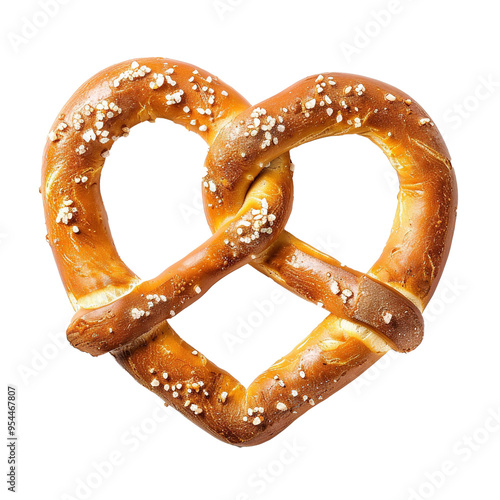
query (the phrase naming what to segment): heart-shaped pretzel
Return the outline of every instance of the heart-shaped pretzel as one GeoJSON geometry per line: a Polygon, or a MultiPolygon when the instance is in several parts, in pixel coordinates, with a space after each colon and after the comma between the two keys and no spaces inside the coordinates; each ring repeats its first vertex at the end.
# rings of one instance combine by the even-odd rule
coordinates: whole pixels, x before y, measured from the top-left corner
{"type": "Polygon", "coordinates": [[[415,348],[422,340],[423,324],[421,313],[431,297],[442,272],[450,248],[456,213],[456,184],[447,149],[433,122],[415,102],[396,88],[364,77],[342,74],[325,74],[307,78],[253,108],[233,89],[201,69],[176,61],[154,58],[121,63],[98,74],[81,87],[65,105],[50,134],[44,157],[42,184],[48,236],[65,288],[76,310],[67,334],[73,346],[95,355],[111,351],[121,365],[139,381],[202,428],[226,442],[242,446],[258,444],[273,437],[310,408],[346,385],[392,348],[404,352],[415,348]],[[170,119],[201,135],[209,145],[203,187],[206,217],[214,234],[207,242],[154,279],[143,282],[121,261],[114,246],[99,189],[100,172],[112,144],[138,123],[159,117],[170,119]],[[355,272],[284,231],[292,203],[292,165],[287,151],[294,147],[317,138],[354,132],[368,137],[384,151],[399,174],[400,188],[397,211],[390,238],[380,258],[367,274],[355,272]],[[205,293],[218,280],[247,262],[296,294],[321,305],[331,313],[300,345],[272,366],[246,388],[179,338],[167,321],[205,293]]]}

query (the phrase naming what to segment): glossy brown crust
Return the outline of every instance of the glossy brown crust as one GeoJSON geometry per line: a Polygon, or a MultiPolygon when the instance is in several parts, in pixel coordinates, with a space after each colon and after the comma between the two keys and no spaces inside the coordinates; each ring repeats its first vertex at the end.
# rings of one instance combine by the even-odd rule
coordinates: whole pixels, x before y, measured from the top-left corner
{"type": "Polygon", "coordinates": [[[228,373],[218,367],[191,346],[179,338],[166,321],[143,337],[113,353],[117,360],[137,381],[157,395],[200,427],[219,439],[240,446],[252,446],[267,441],[279,433],[304,413],[352,381],[381,357],[382,353],[374,352],[358,339],[344,334],[340,324],[341,320],[330,316],[321,323],[302,343],[258,377],[246,388],[228,373]],[[198,408],[202,409],[202,413],[195,413],[198,408]]]}
{"type": "Polygon", "coordinates": [[[423,333],[422,311],[433,293],[443,269],[451,244],[456,212],[456,184],[448,153],[439,132],[422,108],[395,87],[360,76],[330,73],[307,78],[253,108],[236,91],[205,71],[178,61],[153,58],[124,62],[99,73],[77,91],[54,124],[45,153],[42,186],[49,241],[69,296],[77,311],[67,332],[73,346],[95,355],[111,351],[121,365],[141,383],[213,435],[229,443],[245,446],[264,442],[280,432],[296,418],[355,378],[389,350],[410,351],[420,343],[423,333]],[[99,190],[100,173],[111,144],[136,124],[159,117],[170,119],[201,135],[210,146],[202,185],[207,218],[214,234],[207,242],[153,280],[143,282],[121,261],[115,248],[99,190]],[[364,135],[380,146],[398,172],[400,187],[398,208],[389,240],[377,263],[366,275],[346,267],[283,230],[290,213],[293,194],[289,149],[318,138],[351,133],[364,135]],[[259,376],[247,389],[179,338],[166,321],[199,298],[218,280],[247,262],[296,294],[327,309],[331,314],[295,349],[259,376]]]}
{"type": "Polygon", "coordinates": [[[423,318],[417,306],[395,290],[366,275],[342,265],[334,259],[320,252],[285,231],[279,239],[264,256],[253,264],[256,268],[292,292],[313,303],[321,305],[331,313],[342,318],[348,318],[365,325],[384,339],[395,351],[406,352],[413,350],[423,339],[423,318]],[[340,290],[349,290],[353,295],[348,298],[344,298],[340,290]],[[387,313],[391,315],[390,321],[384,321],[387,313]]]}
{"type": "MultiPolygon", "coordinates": [[[[250,151],[239,163],[257,158],[264,163],[282,153],[307,142],[332,135],[357,134],[367,137],[381,148],[397,171],[400,184],[397,210],[390,236],[382,254],[368,274],[398,290],[408,297],[422,310],[431,298],[442,272],[450,249],[456,217],[457,191],[455,176],[446,146],[437,128],[424,110],[409,96],[396,88],[381,82],[356,75],[332,73],[326,73],[306,78],[267,100],[241,113],[238,118],[222,130],[218,138],[209,151],[206,163],[208,169],[239,155],[233,155],[223,147],[225,142],[231,139],[235,150],[250,151]],[[278,142],[263,151],[259,148],[263,137],[245,137],[243,132],[255,108],[265,108],[268,116],[281,117],[284,130],[278,137],[278,142]],[[315,101],[314,107],[308,109],[308,103],[315,101]]],[[[213,204],[206,212],[211,228],[218,228],[230,212],[225,207],[213,204]]],[[[287,237],[284,232],[274,246],[281,246],[287,237]]],[[[206,203],[210,203],[212,196],[205,191],[206,203]]],[[[272,246],[266,253],[271,255],[275,253],[272,246]]]]}

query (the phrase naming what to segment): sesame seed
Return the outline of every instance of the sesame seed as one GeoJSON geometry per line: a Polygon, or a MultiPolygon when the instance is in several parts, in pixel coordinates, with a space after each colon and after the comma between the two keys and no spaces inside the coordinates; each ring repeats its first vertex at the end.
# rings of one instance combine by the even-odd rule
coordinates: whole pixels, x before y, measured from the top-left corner
{"type": "Polygon", "coordinates": [[[178,392],[176,391],[175,390],[172,394],[173,397],[176,398],[179,396],[178,392]]]}
{"type": "Polygon", "coordinates": [[[169,376],[167,372],[163,372],[163,373],[162,375],[165,380],[167,380],[169,376]]]}
{"type": "Polygon", "coordinates": [[[160,385],[159,381],[155,378],[151,381],[151,386],[156,387],[160,385]]]}
{"type": "Polygon", "coordinates": [[[198,351],[197,350],[193,350],[192,353],[192,355],[197,356],[198,355],[198,351]]]}
{"type": "Polygon", "coordinates": [[[302,369],[299,373],[299,374],[301,378],[305,378],[305,373],[302,369]]]}

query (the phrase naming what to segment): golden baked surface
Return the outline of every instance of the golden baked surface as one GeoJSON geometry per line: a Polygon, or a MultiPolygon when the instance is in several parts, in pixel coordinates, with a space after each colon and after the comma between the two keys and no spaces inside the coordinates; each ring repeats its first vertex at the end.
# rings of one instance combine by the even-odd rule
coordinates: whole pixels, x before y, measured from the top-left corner
{"type": "Polygon", "coordinates": [[[217,77],[193,65],[161,58],[147,58],[121,63],[100,72],[80,87],[60,112],[51,129],[44,154],[42,188],[48,237],[65,289],[76,311],[67,333],[73,346],[94,356],[110,352],[135,379],[208,432],[226,442],[242,446],[255,445],[275,436],[302,414],[353,380],[392,348],[405,353],[417,347],[423,336],[422,312],[432,296],[444,268],[453,236],[457,202],[456,181],[446,146],[431,118],[412,98],[390,85],[357,75],[329,73],[308,77],[255,107],[217,77]],[[100,191],[100,173],[113,144],[142,121],[166,118],[200,135],[209,144],[202,187],[207,220],[213,233],[209,240],[152,280],[142,281],[122,262],[114,245],[100,191]],[[293,200],[293,169],[288,150],[321,137],[359,133],[381,147],[398,174],[400,185],[397,210],[390,236],[380,258],[366,274],[352,270],[285,231],[293,200]],[[296,294],[327,309],[331,314],[298,346],[245,387],[180,338],[167,321],[204,295],[215,282],[247,263],[296,294]]]}

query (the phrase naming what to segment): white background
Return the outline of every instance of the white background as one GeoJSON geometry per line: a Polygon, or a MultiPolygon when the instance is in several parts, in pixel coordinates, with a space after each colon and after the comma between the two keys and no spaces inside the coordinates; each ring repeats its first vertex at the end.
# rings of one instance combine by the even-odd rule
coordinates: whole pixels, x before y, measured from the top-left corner
{"type": "MultiPolygon", "coordinates": [[[[219,1],[74,1],[58,2],[48,17],[36,0],[2,2],[0,18],[2,37],[2,149],[0,233],[3,393],[8,383],[18,386],[19,475],[17,499],[197,498],[224,500],[287,498],[377,499],[390,500],[500,498],[498,468],[500,461],[500,381],[498,307],[498,220],[500,80],[496,2],[477,0],[466,5],[451,0],[303,1],[225,0],[219,1]],[[367,374],[308,413],[270,442],[244,450],[219,442],[170,409],[162,410],[160,401],[134,381],[109,355],[94,359],[68,346],[63,335],[72,313],[46,241],[41,199],[38,193],[42,152],[52,120],[79,85],[99,70],[122,60],[146,56],[161,56],[190,62],[216,74],[255,104],[310,74],[333,71],[357,73],[385,81],[409,93],[427,110],[446,138],[459,182],[459,214],[455,238],[446,271],[426,314],[425,342],[412,354],[387,356],[367,374]]],[[[199,176],[207,148],[200,138],[171,123],[141,124],[113,149],[103,173],[103,193],[118,250],[129,266],[143,278],[151,278],[210,236],[200,207],[199,176]]],[[[383,153],[361,137],[323,139],[294,150],[296,202],[288,227],[291,232],[360,271],[368,270],[387,240],[396,204],[395,177],[383,153]],[[336,209],[344,203],[351,207],[347,214],[336,209]]],[[[246,384],[309,333],[327,313],[286,292],[251,268],[243,268],[222,281],[171,323],[187,340],[246,384]],[[247,338],[230,347],[227,337],[236,338],[250,318],[260,324],[245,331],[247,338]],[[275,297],[280,293],[267,318],[260,315],[258,305],[275,297]]]]}

